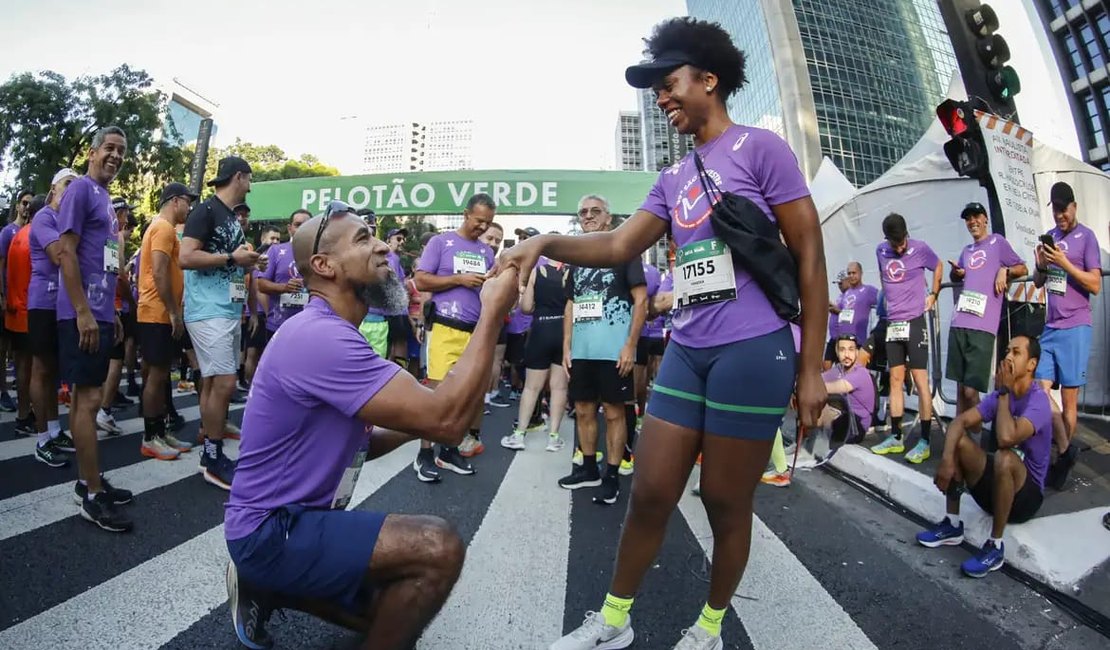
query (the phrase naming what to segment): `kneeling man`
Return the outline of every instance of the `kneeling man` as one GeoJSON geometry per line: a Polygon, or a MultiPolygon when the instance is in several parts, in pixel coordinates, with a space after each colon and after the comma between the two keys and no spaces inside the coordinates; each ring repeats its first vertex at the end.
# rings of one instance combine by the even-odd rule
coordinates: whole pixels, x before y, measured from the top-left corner
{"type": "Polygon", "coordinates": [[[292,238],[294,260],[312,295],[302,312],[288,319],[274,335],[257,369],[244,419],[238,467],[226,508],[225,533],[231,558],[226,577],[233,621],[238,639],[249,648],[268,648],[274,643],[264,627],[273,609],[297,609],[365,634],[368,649],[410,648],[442,606],[460,574],[465,552],[463,541],[448,523],[436,517],[347,510],[362,463],[418,438],[447,445],[459,445],[490,381],[493,351],[501,323],[518,296],[515,272],[486,282],[481,294],[482,314],[469,345],[451,374],[432,392],[393,363],[377,356],[357,329],[370,306],[389,309],[408,301],[401,279],[394,276],[387,261],[388,248],[347,205],[334,201],[324,215],[308,220],[292,238]]]}

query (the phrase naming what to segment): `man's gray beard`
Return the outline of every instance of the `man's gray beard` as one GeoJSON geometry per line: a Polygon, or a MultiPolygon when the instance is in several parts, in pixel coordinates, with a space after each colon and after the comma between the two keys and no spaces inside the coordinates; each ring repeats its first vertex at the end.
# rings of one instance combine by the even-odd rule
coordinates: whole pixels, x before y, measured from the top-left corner
{"type": "Polygon", "coordinates": [[[379,283],[371,283],[355,288],[362,302],[373,308],[381,310],[388,314],[404,313],[407,309],[409,300],[403,281],[391,271],[388,278],[379,283]]]}

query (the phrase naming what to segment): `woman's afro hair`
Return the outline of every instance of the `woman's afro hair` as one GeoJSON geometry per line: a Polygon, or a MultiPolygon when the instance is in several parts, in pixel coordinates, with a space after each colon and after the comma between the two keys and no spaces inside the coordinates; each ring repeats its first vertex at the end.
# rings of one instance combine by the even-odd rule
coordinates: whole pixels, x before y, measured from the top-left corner
{"type": "Polygon", "coordinates": [[[645,55],[655,58],[664,52],[676,50],[687,52],[700,61],[706,71],[714,73],[719,79],[718,90],[722,98],[728,98],[746,83],[745,70],[746,56],[733,43],[729,35],[718,23],[695,19],[687,16],[673,18],[656,25],[650,38],[645,39],[646,46],[645,55]]]}

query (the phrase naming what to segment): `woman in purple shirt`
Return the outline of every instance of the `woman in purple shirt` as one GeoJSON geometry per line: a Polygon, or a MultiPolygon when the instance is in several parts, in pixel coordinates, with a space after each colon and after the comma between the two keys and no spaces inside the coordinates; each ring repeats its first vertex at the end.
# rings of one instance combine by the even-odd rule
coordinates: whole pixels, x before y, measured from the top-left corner
{"type": "Polygon", "coordinates": [[[828,291],[821,233],[815,207],[793,152],[781,138],[770,131],[731,123],[725,102],[744,82],[744,58],[719,25],[680,17],[658,25],[646,45],[653,60],[627,69],[626,78],[634,87],[654,89],[658,107],[680,134],[692,134],[707,175],[722,189],[748,201],[779,229],[797,264],[802,308],[801,354],[796,354],[790,327],[776,312],[762,289],[715,234],[710,217],[714,206],[703,190],[693,152],[662,173],[640,209],[616,230],[579,236],[540,235],[505,252],[500,265],[530,270],[541,254],[577,266],[608,268],[629,262],[668,233],[678,248],[675,272],[673,331],[651,396],[637,448],[637,469],[609,593],[599,613],[588,615],[582,627],[550,646],[555,650],[628,647],[634,636],[628,616],[635,596],[660,547],[666,527],[698,455],[702,453],[701,493],[715,536],[709,598],[696,623],[683,634],[701,647],[720,647],[720,624],[745,568],[750,548],[753,498],[795,384],[803,426],[815,426],[827,395],[820,375],[828,305],[828,291]]]}

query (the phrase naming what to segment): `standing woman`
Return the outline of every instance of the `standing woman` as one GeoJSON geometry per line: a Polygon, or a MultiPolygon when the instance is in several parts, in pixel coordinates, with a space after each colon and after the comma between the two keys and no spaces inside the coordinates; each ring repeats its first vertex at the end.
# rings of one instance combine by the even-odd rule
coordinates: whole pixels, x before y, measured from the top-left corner
{"type": "Polygon", "coordinates": [[[553,650],[625,649],[634,638],[629,614],[636,594],[661,545],[667,523],[681,495],[699,452],[703,455],[700,481],[702,498],[715,537],[709,596],[697,622],[682,634],[675,648],[715,650],[723,647],[720,623],[745,569],[750,548],[754,492],[766,464],[775,435],[795,386],[803,425],[814,426],[827,396],[820,376],[828,302],[824,255],[818,216],[794,154],[780,137],[766,130],[731,123],[725,102],[744,82],[744,57],[719,25],[688,18],[676,18],[657,25],[647,45],[651,61],[627,69],[626,80],[635,87],[655,89],[657,105],[680,134],[693,134],[710,183],[750,201],[778,228],[797,265],[802,307],[802,345],[797,355],[788,323],[778,316],[764,292],[715,235],[710,217],[712,211],[692,153],[662,173],[640,209],[615,231],[577,236],[545,235],[533,238],[505,252],[500,265],[531,269],[541,254],[574,265],[605,268],[628,262],[669,233],[679,250],[675,272],[673,332],[657,377],[638,445],[632,494],[619,545],[614,576],[600,613],[588,613],[584,625],[551,645],[553,650]]]}

